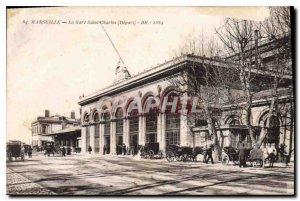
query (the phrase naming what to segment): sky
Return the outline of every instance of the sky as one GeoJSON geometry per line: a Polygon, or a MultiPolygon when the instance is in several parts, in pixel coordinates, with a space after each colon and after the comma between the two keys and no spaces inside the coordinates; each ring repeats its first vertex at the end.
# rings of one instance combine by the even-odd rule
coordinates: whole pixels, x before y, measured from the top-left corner
{"type": "Polygon", "coordinates": [[[116,67],[119,60],[118,56],[102,28],[100,24],[80,24],[80,21],[133,21],[137,22],[148,21],[148,24],[124,25],[114,25],[110,24],[104,25],[106,30],[119,52],[129,72],[133,75],[155,66],[173,58],[180,49],[190,39],[200,40],[202,35],[204,39],[214,37],[215,29],[223,25],[225,17],[232,17],[261,20],[268,16],[268,9],[264,7],[238,7],[234,8],[206,7],[62,7],[60,8],[37,8],[15,9],[8,10],[7,23],[7,140],[18,139],[30,144],[31,138],[30,123],[38,116],[44,116],[44,109],[50,109],[50,115],[58,114],[70,116],[70,112],[74,110],[79,119],[79,96],[97,91],[112,83],[116,67]],[[74,21],[74,24],[32,24],[30,20],[49,20],[74,21]],[[153,24],[158,21],[164,24],[153,24]]]}

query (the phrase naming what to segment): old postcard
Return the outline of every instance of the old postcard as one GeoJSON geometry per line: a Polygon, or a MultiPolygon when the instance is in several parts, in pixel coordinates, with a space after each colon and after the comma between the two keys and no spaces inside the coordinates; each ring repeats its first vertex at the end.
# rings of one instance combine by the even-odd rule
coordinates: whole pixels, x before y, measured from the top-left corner
{"type": "Polygon", "coordinates": [[[167,195],[294,195],[295,157],[295,142],[294,69],[293,64],[294,56],[294,7],[26,7],[18,8],[7,7],[7,86],[6,189],[8,195],[167,195]]]}

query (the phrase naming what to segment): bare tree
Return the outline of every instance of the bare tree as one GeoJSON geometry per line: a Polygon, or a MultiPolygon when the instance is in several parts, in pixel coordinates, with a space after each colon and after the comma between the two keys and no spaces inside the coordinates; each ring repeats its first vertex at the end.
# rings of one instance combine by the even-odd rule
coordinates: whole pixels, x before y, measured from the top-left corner
{"type": "MultiPolygon", "coordinates": [[[[232,19],[230,18],[226,20],[224,26],[218,30],[216,32],[225,47],[232,56],[225,57],[226,59],[233,60],[237,65],[237,69],[239,72],[240,85],[247,103],[243,109],[245,112],[245,121],[252,143],[259,145],[260,147],[268,132],[264,127],[259,137],[254,135],[255,131],[251,121],[253,100],[253,95],[257,90],[257,79],[255,79],[257,72],[261,70],[264,72],[266,77],[270,78],[270,71],[273,75],[273,81],[267,89],[272,89],[272,98],[270,108],[269,117],[274,116],[273,112],[276,108],[278,96],[277,91],[279,85],[290,68],[289,61],[291,59],[290,44],[290,39],[282,36],[287,33],[290,38],[290,22],[289,11],[287,7],[278,7],[274,8],[271,8],[271,16],[262,23],[245,20],[232,19]],[[272,52],[275,57],[274,61],[271,65],[273,69],[266,69],[266,67],[261,65],[261,55],[264,54],[258,51],[258,37],[262,38],[266,38],[267,42],[274,42],[272,48],[272,52]]],[[[270,123],[270,118],[268,118],[266,127],[269,127],[270,123]]]]}
{"type": "Polygon", "coordinates": [[[228,93],[225,93],[230,90],[235,83],[236,78],[234,73],[230,73],[230,71],[235,69],[223,69],[216,66],[218,62],[224,62],[219,60],[220,48],[219,44],[212,38],[204,43],[202,38],[202,41],[191,40],[187,42],[186,46],[182,47],[181,51],[188,53],[195,57],[194,53],[196,53],[203,56],[198,56],[202,61],[202,63],[193,62],[182,71],[175,75],[169,78],[169,80],[176,88],[180,94],[187,94],[193,97],[197,97],[199,101],[198,106],[202,109],[202,113],[186,113],[191,135],[193,135],[193,139],[195,139],[195,134],[193,129],[197,123],[194,121],[197,120],[206,119],[208,133],[212,138],[212,142],[215,149],[215,158],[220,159],[221,149],[217,133],[217,128],[219,124],[218,120],[218,116],[221,112],[221,103],[228,101],[228,93]]]}
{"type": "Polygon", "coordinates": [[[234,58],[237,64],[237,69],[236,69],[239,73],[239,78],[242,91],[243,89],[245,100],[246,98],[246,104],[244,108],[245,114],[245,121],[252,143],[257,143],[254,134],[254,128],[251,119],[252,113],[253,91],[253,86],[252,81],[254,80],[253,73],[254,67],[252,64],[256,62],[255,57],[255,33],[258,28],[258,24],[252,21],[228,18],[225,22],[223,28],[215,31],[223,43],[225,47],[231,54],[235,55],[234,58]]]}
{"type": "Polygon", "coordinates": [[[273,47],[272,52],[274,59],[270,70],[273,72],[274,76],[273,80],[270,84],[269,88],[271,89],[271,101],[267,119],[266,128],[263,128],[258,141],[256,145],[260,146],[265,138],[269,134],[270,126],[270,121],[272,116],[276,116],[279,114],[278,103],[278,90],[280,83],[284,80],[284,75],[292,73],[291,56],[292,56],[291,49],[291,30],[290,11],[289,7],[270,7],[270,17],[261,23],[261,28],[262,36],[268,39],[267,40],[276,44],[277,45],[273,47]]]}

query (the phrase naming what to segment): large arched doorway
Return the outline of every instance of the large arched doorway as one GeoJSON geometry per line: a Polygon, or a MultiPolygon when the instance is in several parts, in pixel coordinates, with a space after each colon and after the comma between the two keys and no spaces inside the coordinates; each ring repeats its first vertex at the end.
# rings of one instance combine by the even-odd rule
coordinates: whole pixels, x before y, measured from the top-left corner
{"type": "Polygon", "coordinates": [[[100,118],[98,112],[95,112],[93,116],[93,120],[95,125],[94,128],[94,149],[95,153],[99,153],[100,149],[99,151],[100,139],[99,141],[100,137],[100,118]]]}
{"type": "Polygon", "coordinates": [[[146,134],[145,132],[146,138],[146,143],[156,143],[157,141],[157,113],[154,111],[150,111],[150,112],[145,114],[146,122],[146,134]]]}
{"type": "Polygon", "coordinates": [[[272,115],[269,120],[269,126],[268,128],[267,126],[268,118],[266,118],[264,122],[264,126],[267,127],[267,132],[267,134],[265,138],[264,143],[270,144],[274,144],[276,148],[277,146],[278,148],[280,137],[280,121],[277,115],[272,115]]]}
{"type": "Polygon", "coordinates": [[[89,114],[85,114],[84,117],[84,123],[86,124],[85,131],[86,137],[85,135],[86,139],[86,152],[88,152],[88,149],[90,145],[90,128],[88,124],[89,122],[90,116],[89,114]]]}
{"type": "Polygon", "coordinates": [[[122,154],[123,138],[123,112],[122,108],[118,108],[115,114],[116,122],[116,152],[117,156],[118,154],[122,154]]]}
{"type": "Polygon", "coordinates": [[[136,103],[133,101],[129,104],[128,111],[129,131],[129,142],[130,152],[133,154],[137,154],[138,148],[138,144],[139,140],[138,136],[139,132],[139,114],[136,103]]]}
{"type": "Polygon", "coordinates": [[[245,140],[247,141],[249,138],[249,136],[247,137],[248,132],[246,128],[239,127],[240,124],[241,126],[241,121],[239,117],[235,115],[231,115],[225,122],[225,124],[229,126],[229,132],[230,130],[229,137],[229,146],[231,146],[237,148],[239,147],[241,142],[245,140]],[[246,138],[248,139],[245,139],[246,138]]]}
{"type": "Polygon", "coordinates": [[[166,146],[173,145],[180,145],[180,120],[181,116],[179,112],[180,108],[180,99],[178,95],[176,93],[172,92],[168,94],[165,97],[164,101],[167,101],[167,103],[175,103],[177,105],[167,105],[165,109],[166,121],[165,131],[166,135],[166,146]],[[176,102],[176,98],[177,100],[177,104],[176,102]]]}
{"type": "Polygon", "coordinates": [[[109,112],[105,112],[103,115],[104,131],[104,149],[103,147],[104,154],[109,154],[110,152],[110,132],[111,134],[110,129],[110,116],[109,112]]]}
{"type": "Polygon", "coordinates": [[[146,108],[145,113],[144,111],[145,119],[145,143],[157,143],[157,126],[158,112],[158,108],[156,100],[151,96],[147,98],[145,102],[144,108],[146,108]],[[148,112],[147,109],[147,104],[153,105],[152,106],[148,108],[148,112]]]}

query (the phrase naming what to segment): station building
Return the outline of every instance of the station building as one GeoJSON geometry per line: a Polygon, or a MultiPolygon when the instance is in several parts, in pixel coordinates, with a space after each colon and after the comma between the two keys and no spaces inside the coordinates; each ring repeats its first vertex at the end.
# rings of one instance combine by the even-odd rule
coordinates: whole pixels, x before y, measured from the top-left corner
{"type": "MultiPolygon", "coordinates": [[[[111,85],[80,99],[79,104],[81,108],[81,129],[82,151],[84,153],[88,152],[88,147],[92,147],[92,152],[98,154],[119,154],[119,147],[124,145],[128,148],[131,148],[148,143],[155,142],[159,143],[159,149],[165,153],[167,145],[194,146],[204,146],[212,143],[211,135],[208,130],[207,124],[205,119],[197,119],[192,123],[188,121],[188,116],[180,113],[172,113],[162,110],[163,100],[171,101],[173,97],[177,94],[176,86],[171,83],[169,77],[177,74],[192,65],[198,66],[200,71],[204,69],[203,64],[214,61],[213,68],[228,68],[238,66],[235,62],[224,59],[214,58],[209,58],[187,54],[179,57],[147,70],[132,77],[126,67],[119,65],[116,70],[116,77],[111,85]],[[156,105],[147,110],[147,104],[153,103],[153,99],[159,99],[161,103],[156,105]],[[107,97],[112,100],[127,100],[121,104],[113,104],[113,101],[106,101],[107,97]],[[141,110],[138,109],[136,98],[139,99],[141,104],[141,110]]],[[[283,110],[282,114],[274,116],[271,124],[274,129],[272,136],[268,136],[267,143],[277,146],[284,143],[290,149],[294,147],[293,94],[293,78],[292,73],[286,72],[279,87],[278,92],[279,107],[283,110]]],[[[245,115],[241,108],[225,102],[220,103],[218,108],[221,112],[216,119],[218,123],[217,129],[219,141],[222,147],[227,146],[232,146],[237,147],[239,142],[245,142],[247,146],[251,146],[250,138],[245,123],[245,115]]],[[[258,134],[266,125],[270,103],[272,95],[271,90],[266,88],[253,93],[252,116],[253,124],[258,134]]],[[[266,82],[271,82],[275,75],[270,68],[273,55],[272,50],[275,46],[271,44],[262,44],[263,51],[261,55],[262,65],[266,68],[257,69],[252,72],[259,83],[266,82]]],[[[243,99],[240,99],[240,105],[243,105],[243,99]]],[[[241,88],[236,90],[241,93],[241,88]]]]}
{"type": "Polygon", "coordinates": [[[70,117],[59,115],[54,115],[50,116],[50,111],[45,109],[45,116],[39,116],[33,121],[31,125],[32,133],[32,147],[43,147],[47,142],[51,141],[55,143],[55,145],[68,146],[75,148],[80,146],[80,135],[81,137],[80,119],[75,119],[75,111],[71,112],[70,117]]]}

